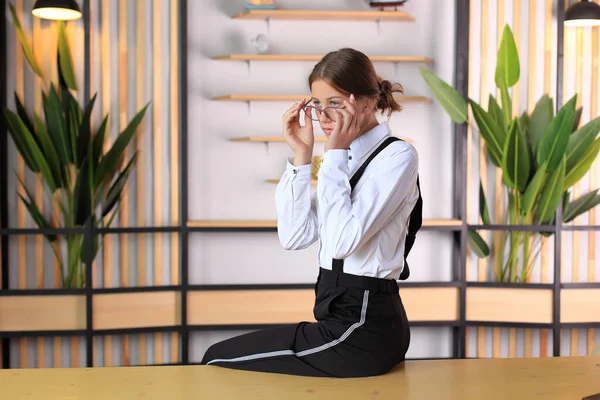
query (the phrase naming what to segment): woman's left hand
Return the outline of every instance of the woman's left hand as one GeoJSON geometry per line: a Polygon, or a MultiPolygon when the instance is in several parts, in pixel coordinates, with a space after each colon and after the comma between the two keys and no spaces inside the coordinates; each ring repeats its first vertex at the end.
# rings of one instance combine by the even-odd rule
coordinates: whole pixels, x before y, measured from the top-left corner
{"type": "Polygon", "coordinates": [[[344,107],[340,108],[335,111],[337,114],[334,128],[328,139],[327,143],[325,147],[325,151],[332,149],[348,149],[350,145],[356,138],[360,132],[362,125],[365,113],[359,110],[353,95],[350,95],[350,102],[344,101],[344,107]]]}

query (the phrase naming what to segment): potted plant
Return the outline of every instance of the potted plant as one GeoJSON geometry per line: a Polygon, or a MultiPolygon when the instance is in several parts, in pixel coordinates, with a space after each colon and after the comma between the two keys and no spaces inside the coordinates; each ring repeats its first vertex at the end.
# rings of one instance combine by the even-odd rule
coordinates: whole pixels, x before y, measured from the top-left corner
{"type": "MultiPolygon", "coordinates": [[[[600,116],[579,128],[581,109],[576,109],[576,95],[568,100],[555,114],[552,98],[546,94],[539,99],[534,109],[523,112],[519,117],[513,116],[510,88],[518,82],[520,74],[519,56],[511,29],[507,24],[504,29],[498,53],[495,75],[495,83],[500,92],[500,101],[490,94],[486,104],[480,104],[469,98],[468,102],[450,85],[425,68],[420,68],[421,74],[434,96],[455,123],[462,124],[476,122],[474,130],[478,131],[487,148],[487,154],[493,165],[502,171],[502,191],[508,205],[502,219],[508,225],[550,225],[555,223],[555,213],[559,205],[563,204],[563,222],[567,223],[600,203],[598,188],[571,200],[570,188],[586,175],[600,150],[600,138],[596,138],[600,129],[600,116]],[[469,104],[472,116],[468,112],[469,104]]],[[[552,232],[540,232],[511,230],[505,233],[499,248],[495,248],[494,278],[500,282],[525,282],[537,254],[532,251],[531,242],[541,241],[542,235],[552,235],[552,232]]],[[[469,233],[469,247],[480,257],[487,257],[490,253],[490,248],[476,231],[471,229],[469,233]]],[[[489,225],[490,221],[484,190],[480,185],[480,214],[484,224],[489,225]]]]}
{"type": "MultiPolygon", "coordinates": [[[[15,92],[14,96],[16,107],[14,111],[3,105],[2,112],[10,135],[27,168],[43,178],[45,193],[51,202],[60,212],[53,220],[48,213],[42,213],[36,205],[32,193],[23,180],[19,180],[25,196],[19,195],[33,220],[39,228],[82,228],[89,222],[96,228],[110,227],[120,205],[121,196],[136,159],[136,152],[128,160],[124,160],[124,151],[132,139],[147,110],[148,104],[136,114],[126,127],[118,136],[108,151],[104,153],[104,144],[107,132],[107,114],[98,127],[92,127],[91,114],[96,100],[96,94],[82,107],[71,93],[78,88],[64,23],[58,20],[58,38],[57,55],[59,82],[49,82],[49,90],[42,92],[43,106],[43,116],[27,109],[15,92]]],[[[50,244],[61,269],[63,288],[79,288],[85,286],[85,236],[80,234],[48,234],[44,236],[50,244]]],[[[19,21],[13,5],[9,4],[12,17],[23,52],[30,68],[40,78],[45,79],[19,21]]],[[[96,234],[93,238],[93,258],[101,247],[96,234]]]]}

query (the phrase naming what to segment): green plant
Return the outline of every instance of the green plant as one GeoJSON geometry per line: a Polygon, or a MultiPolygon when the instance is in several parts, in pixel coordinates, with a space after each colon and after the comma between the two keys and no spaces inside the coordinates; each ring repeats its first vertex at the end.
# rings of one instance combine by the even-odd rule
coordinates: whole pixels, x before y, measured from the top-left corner
{"type": "MultiPolygon", "coordinates": [[[[135,115],[127,126],[118,136],[107,152],[103,150],[106,139],[108,115],[105,116],[98,127],[92,127],[91,116],[96,98],[96,94],[81,108],[72,92],[78,89],[64,23],[59,20],[57,55],[59,83],[47,82],[49,89],[42,92],[43,115],[28,110],[15,92],[16,113],[3,105],[3,115],[10,135],[27,168],[43,178],[44,192],[50,200],[51,210],[45,214],[40,211],[30,190],[21,178],[19,181],[25,195],[18,194],[38,228],[81,228],[90,222],[95,228],[109,227],[119,209],[122,193],[136,159],[135,153],[124,163],[125,150],[133,137],[147,110],[148,104],[135,115]],[[54,209],[60,211],[50,218],[54,209]]],[[[88,236],[77,234],[46,234],[62,272],[62,284],[64,288],[82,287],[86,284],[84,269],[88,236]]],[[[44,79],[40,68],[15,12],[13,5],[9,4],[12,17],[25,58],[34,73],[44,79]]],[[[97,253],[100,245],[98,236],[93,237],[93,259],[97,253]]]]}
{"type": "MultiPolygon", "coordinates": [[[[505,224],[515,225],[554,224],[556,212],[562,201],[563,211],[563,222],[569,222],[600,203],[600,196],[597,189],[571,200],[570,188],[588,172],[600,150],[600,138],[596,138],[600,129],[600,116],[579,128],[581,109],[576,109],[576,96],[571,97],[554,115],[553,101],[547,94],[541,97],[533,110],[514,117],[510,89],[518,82],[520,74],[519,56],[511,29],[506,24],[498,52],[495,74],[495,83],[500,93],[500,103],[490,94],[486,105],[481,105],[469,98],[467,102],[454,88],[427,69],[420,68],[421,74],[434,96],[453,121],[458,124],[470,123],[469,105],[479,133],[486,146],[486,154],[493,165],[501,170],[503,191],[507,205],[503,219],[505,224]]],[[[510,231],[503,233],[504,237],[496,251],[494,272],[496,280],[512,282],[525,281],[538,254],[533,252],[532,242],[541,242],[542,235],[551,236],[552,232],[510,231]]],[[[490,253],[490,248],[475,230],[469,230],[469,247],[480,257],[487,257],[490,253]]],[[[479,193],[479,210],[483,224],[491,225],[484,189],[480,184],[479,193]]]]}

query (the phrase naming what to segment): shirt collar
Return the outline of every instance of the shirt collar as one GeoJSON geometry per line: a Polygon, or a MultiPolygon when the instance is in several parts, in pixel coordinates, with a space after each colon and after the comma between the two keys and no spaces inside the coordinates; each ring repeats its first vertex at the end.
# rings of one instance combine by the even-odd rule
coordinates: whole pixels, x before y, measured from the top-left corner
{"type": "Polygon", "coordinates": [[[354,160],[358,161],[371,152],[379,142],[391,133],[388,122],[384,121],[358,138],[354,140],[350,146],[349,151],[352,155],[354,160]]]}

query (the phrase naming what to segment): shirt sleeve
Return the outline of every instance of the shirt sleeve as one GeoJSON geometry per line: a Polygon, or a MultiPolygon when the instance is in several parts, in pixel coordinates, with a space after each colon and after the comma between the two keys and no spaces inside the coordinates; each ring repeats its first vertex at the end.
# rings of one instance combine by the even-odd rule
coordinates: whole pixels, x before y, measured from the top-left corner
{"type": "Polygon", "coordinates": [[[377,162],[377,170],[375,174],[363,177],[364,181],[353,201],[351,195],[350,176],[347,162],[348,150],[337,149],[326,152],[319,172],[319,181],[317,189],[319,218],[322,222],[321,239],[331,257],[338,259],[346,258],[382,228],[387,222],[402,206],[415,197],[418,168],[418,156],[416,150],[409,144],[403,143],[395,147],[386,160],[375,159],[373,163],[377,162]]]}
{"type": "Polygon", "coordinates": [[[315,203],[316,195],[312,195],[310,186],[311,178],[311,164],[295,166],[288,160],[282,177],[277,186],[275,198],[278,219],[277,224],[280,243],[286,250],[298,250],[307,248],[318,239],[318,222],[315,203]]]}

